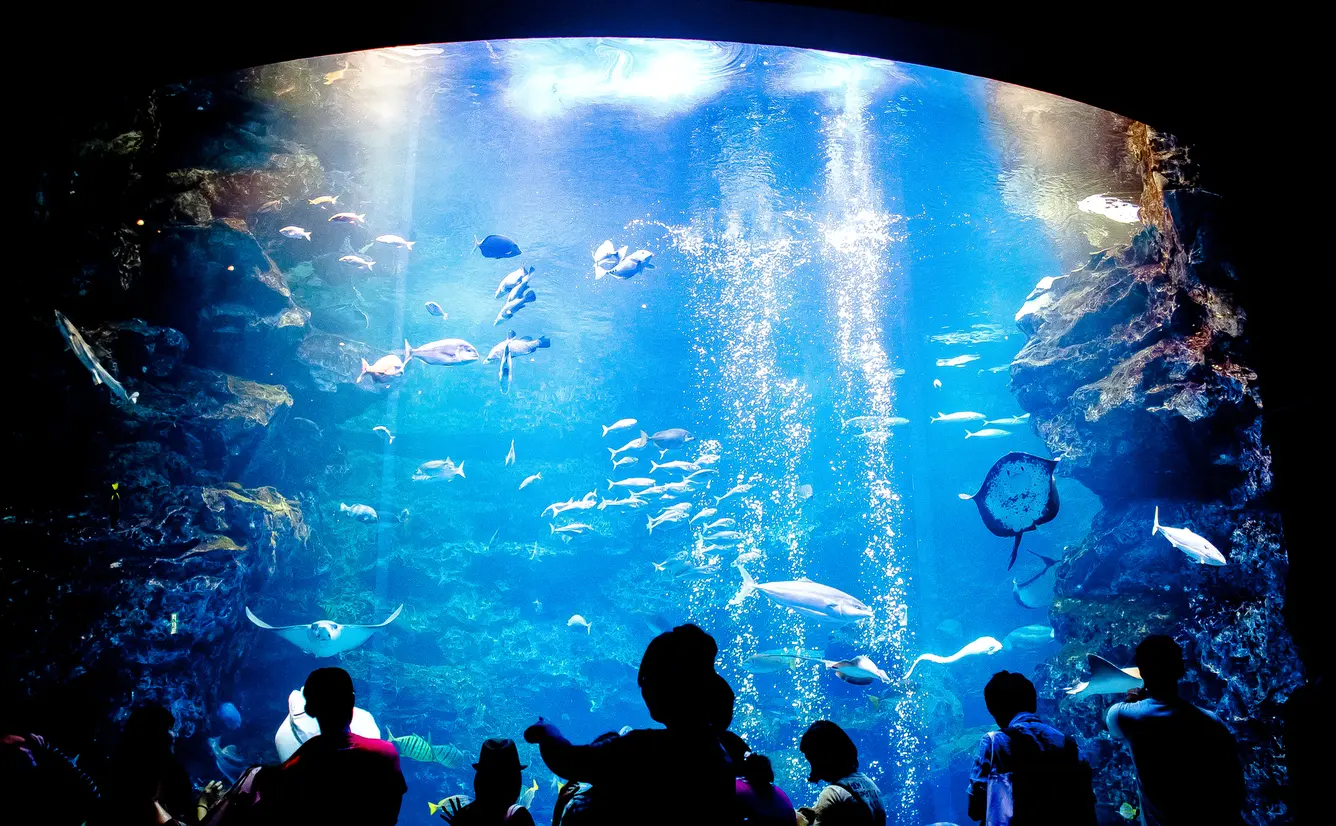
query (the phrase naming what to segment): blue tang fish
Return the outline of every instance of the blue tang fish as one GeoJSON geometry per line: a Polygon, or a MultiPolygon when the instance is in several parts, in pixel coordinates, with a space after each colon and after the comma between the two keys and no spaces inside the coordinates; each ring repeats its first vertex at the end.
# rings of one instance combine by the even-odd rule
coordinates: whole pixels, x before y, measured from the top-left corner
{"type": "Polygon", "coordinates": [[[510,238],[500,235],[492,234],[479,241],[475,240],[475,245],[484,257],[494,259],[508,258],[520,255],[521,251],[517,244],[510,238]]]}

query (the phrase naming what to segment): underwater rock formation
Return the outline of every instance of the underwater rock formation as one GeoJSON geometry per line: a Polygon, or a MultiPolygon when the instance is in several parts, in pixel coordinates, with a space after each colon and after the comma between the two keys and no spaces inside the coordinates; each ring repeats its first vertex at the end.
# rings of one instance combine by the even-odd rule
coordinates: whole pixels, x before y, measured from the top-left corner
{"type": "MultiPolygon", "coordinates": [[[[84,513],[10,525],[8,549],[0,564],[14,596],[4,607],[5,626],[20,631],[7,641],[7,675],[29,695],[48,695],[52,703],[81,700],[112,710],[155,699],[173,712],[183,739],[205,726],[225,673],[234,666],[240,653],[231,644],[232,634],[246,624],[243,607],[278,570],[303,553],[310,534],[299,507],[273,488],[164,485],[125,493],[121,517],[115,525],[102,513],[84,513]],[[51,622],[33,625],[34,617],[51,617],[51,622]]],[[[62,732],[73,742],[85,742],[91,731],[62,732]]]]}
{"type": "Polygon", "coordinates": [[[1087,652],[1129,665],[1136,645],[1146,634],[1168,633],[1183,644],[1190,668],[1183,690],[1190,700],[1218,713],[1237,735],[1246,772],[1251,822],[1267,823],[1283,816],[1284,760],[1280,744],[1280,705],[1303,680],[1282,616],[1287,564],[1279,516],[1265,501],[1272,482],[1268,449],[1261,439],[1262,401],[1242,309],[1234,293],[1237,276],[1223,230],[1229,206],[1209,192],[1192,189],[1181,153],[1165,138],[1136,126],[1132,140],[1144,172],[1143,217],[1150,222],[1125,248],[1097,252],[1082,268],[1040,283],[1016,318],[1028,340],[1011,367],[1012,389],[1055,456],[1061,457],[1060,472],[1077,479],[1098,495],[1103,506],[1085,540],[1069,551],[1059,568],[1050,620],[1063,649],[1040,668],[1040,694],[1059,697],[1055,724],[1075,734],[1102,770],[1096,774],[1100,801],[1111,809],[1136,796],[1135,778],[1126,745],[1110,740],[1102,721],[1106,702],[1064,698],[1062,689],[1081,680],[1087,652]],[[1229,560],[1227,567],[1198,566],[1150,529],[1157,504],[1162,524],[1188,527],[1213,542],[1229,560]]]}

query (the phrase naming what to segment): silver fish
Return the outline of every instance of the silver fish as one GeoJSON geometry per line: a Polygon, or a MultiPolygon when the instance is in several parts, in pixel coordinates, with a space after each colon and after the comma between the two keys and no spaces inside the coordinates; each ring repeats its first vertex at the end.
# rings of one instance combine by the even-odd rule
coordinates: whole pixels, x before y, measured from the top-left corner
{"type": "Polygon", "coordinates": [[[121,383],[106,370],[94,355],[91,349],[75,326],[60,311],[55,311],[58,329],[80,362],[91,374],[94,385],[105,385],[111,393],[113,398],[132,405],[137,403],[139,392],[127,393],[121,383]]]}
{"type": "Polygon", "coordinates": [[[475,347],[465,340],[456,338],[437,340],[415,348],[405,339],[403,360],[406,365],[411,359],[416,358],[428,364],[447,366],[467,364],[478,360],[480,356],[475,347]]]}

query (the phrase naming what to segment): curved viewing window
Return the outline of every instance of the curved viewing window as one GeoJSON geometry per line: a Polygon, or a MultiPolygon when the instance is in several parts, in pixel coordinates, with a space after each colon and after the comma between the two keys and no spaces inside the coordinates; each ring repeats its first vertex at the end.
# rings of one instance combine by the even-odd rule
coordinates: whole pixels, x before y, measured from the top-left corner
{"type": "MultiPolygon", "coordinates": [[[[1189,700],[1238,722],[1252,810],[1276,817],[1277,714],[1265,698],[1293,687],[1294,657],[1279,620],[1280,520],[1261,504],[1272,480],[1227,240],[1213,230],[1220,199],[1194,189],[1174,138],[1109,112],[1023,88],[920,66],[789,48],[665,40],[541,39],[395,48],[293,61],[163,87],[94,118],[40,196],[55,263],[32,297],[34,385],[49,408],[13,435],[28,457],[71,456],[65,483],[17,499],[4,554],[11,626],[35,629],[16,644],[9,677],[25,686],[20,705],[96,767],[132,706],[154,699],[176,715],[177,753],[200,783],[291,753],[290,695],[319,664],[345,667],[376,730],[398,743],[409,788],[400,823],[438,822],[423,803],[471,791],[471,762],[488,736],[519,740],[526,794],[545,823],[557,781],[521,733],[541,715],[575,742],[652,722],[635,680],[642,652],[657,632],[691,621],[718,641],[717,669],[736,693],[732,730],[773,761],[778,783],[802,807],[816,799],[797,742],[813,720],[832,719],[850,733],[895,825],[967,821],[965,792],[982,735],[994,729],[982,688],[996,670],[1020,671],[1037,685],[1040,716],[1074,736],[1094,767],[1101,818],[1124,823],[1140,806],[1129,752],[1104,729],[1104,709],[1139,681],[1124,672],[1142,636],[1167,632],[1186,647],[1189,700]],[[1204,540],[1219,559],[1156,531],[1157,520],[1204,540]],[[72,353],[51,334],[53,306],[72,353]]],[[[643,777],[647,806],[665,786],[691,804],[690,778],[643,777]]]]}

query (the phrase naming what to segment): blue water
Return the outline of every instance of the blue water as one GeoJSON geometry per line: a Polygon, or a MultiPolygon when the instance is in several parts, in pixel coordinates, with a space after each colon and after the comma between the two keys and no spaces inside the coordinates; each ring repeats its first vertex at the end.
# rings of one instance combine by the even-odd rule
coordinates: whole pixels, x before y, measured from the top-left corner
{"type": "MultiPolygon", "coordinates": [[[[357,682],[359,703],[396,734],[416,733],[474,754],[484,736],[514,736],[541,714],[578,743],[623,726],[651,726],[635,686],[635,667],[658,622],[697,622],[720,642],[719,668],[738,694],[734,729],[774,760],[780,784],[801,805],[816,797],[795,743],[811,720],[832,718],[851,732],[896,824],[963,819],[963,779],[932,756],[967,728],[987,723],[981,686],[997,668],[1029,670],[1045,652],[1005,652],[902,675],[919,652],[951,653],[970,640],[1047,620],[1013,601],[1006,559],[1012,542],[989,534],[968,501],[992,463],[1011,449],[1049,455],[1026,423],[999,440],[964,439],[982,424],[929,423],[937,412],[978,411],[993,419],[1019,414],[1004,369],[1024,343],[1012,317],[1039,278],[1060,274],[1125,228],[1074,206],[1111,183],[1078,153],[1046,166],[1053,145],[1086,141],[1079,105],[933,69],[779,49],[644,42],[532,41],[443,47],[443,54],[408,57],[370,53],[311,61],[317,72],[353,67],[316,105],[290,106],[282,117],[325,167],[338,208],[367,214],[367,229],[330,226],[319,207],[297,206],[272,220],[314,228],[324,241],[278,240],[273,251],[304,307],[355,301],[370,321],[355,338],[386,354],[447,336],[467,339],[485,355],[507,332],[551,336],[552,348],[515,361],[513,387],[502,393],[495,364],[440,367],[417,362],[352,419],[340,405],[295,412],[338,431],[347,466],[323,477],[316,531],[333,570],[295,594],[274,594],[272,624],[304,621],[317,608],[344,622],[377,622],[403,602],[403,617],[341,661],[357,682]],[[607,490],[607,479],[646,475],[653,450],[614,475],[607,453],[636,434],[681,426],[698,439],[671,459],[718,453],[717,474],[685,499],[698,509],[740,481],[755,487],[717,506],[746,536],[710,579],[673,581],[652,566],[693,545],[696,528],[647,533],[645,519],[669,503],[540,517],[547,504],[607,490]],[[738,553],[759,582],[807,577],[855,595],[873,609],[873,619],[831,633],[757,594],[735,606],[738,553]],[[851,686],[814,664],[775,674],[751,674],[745,664],[757,650],[804,646],[829,659],[869,655],[893,682],[851,686]],[[378,274],[330,279],[301,259],[338,232],[360,247],[382,232],[416,239],[411,253],[375,246],[378,274]],[[654,252],[654,268],[628,281],[594,277],[590,252],[604,240],[654,252]],[[495,327],[497,281],[518,266],[532,266],[537,302],[495,327]],[[341,501],[413,514],[404,526],[366,526],[336,517],[341,501]],[[427,484],[409,481],[419,463],[448,457],[464,464],[466,478],[427,484]],[[513,237],[523,254],[501,262],[481,258],[473,241],[492,232],[513,237]],[[887,437],[860,438],[853,416],[906,417],[887,437]],[[579,520],[595,531],[564,543],[548,527],[579,520]],[[640,425],[601,439],[599,427],[629,416],[640,425]],[[978,355],[962,367],[937,367],[937,359],[978,355]],[[566,627],[573,613],[592,623],[590,632],[566,627]],[[449,319],[429,316],[423,302],[438,301],[449,319]],[[371,429],[380,424],[396,435],[388,446],[371,429]],[[541,471],[542,480],[519,492],[519,481],[541,471]],[[502,463],[513,439],[516,464],[502,463]]],[[[257,641],[279,655],[238,675],[249,691],[246,718],[282,720],[284,700],[313,664],[277,639],[257,641]]],[[[1020,574],[1084,535],[1095,502],[1078,484],[1061,477],[1062,513],[1023,542],[1020,574]]],[[[401,823],[429,823],[426,801],[467,790],[472,772],[404,761],[410,788],[401,823]]],[[[543,823],[553,801],[550,771],[522,744],[538,812],[543,823]]]]}

